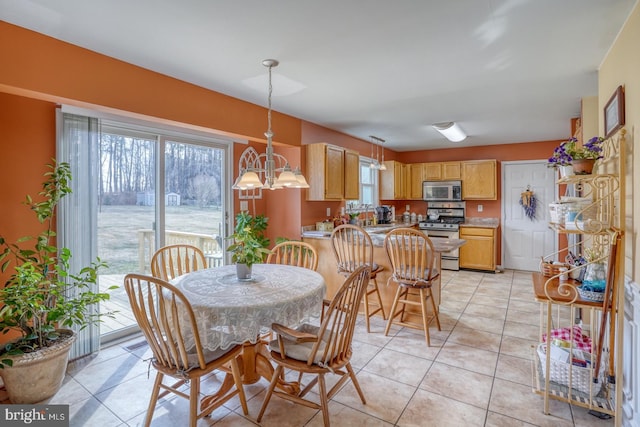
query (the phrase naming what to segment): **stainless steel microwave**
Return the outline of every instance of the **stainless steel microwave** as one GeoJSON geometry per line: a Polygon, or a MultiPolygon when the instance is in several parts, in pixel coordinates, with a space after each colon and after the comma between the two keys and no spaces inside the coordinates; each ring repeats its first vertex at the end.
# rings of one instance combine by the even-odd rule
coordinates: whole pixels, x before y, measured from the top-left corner
{"type": "Polygon", "coordinates": [[[462,199],[461,187],[462,187],[461,181],[423,181],[423,200],[428,201],[461,201],[462,199]]]}

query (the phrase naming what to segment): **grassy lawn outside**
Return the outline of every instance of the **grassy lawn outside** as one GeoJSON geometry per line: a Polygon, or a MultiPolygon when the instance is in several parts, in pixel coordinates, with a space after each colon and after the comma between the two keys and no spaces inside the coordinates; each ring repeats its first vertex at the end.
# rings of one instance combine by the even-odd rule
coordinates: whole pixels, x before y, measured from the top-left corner
{"type": "MultiPolygon", "coordinates": [[[[139,247],[138,230],[148,230],[153,229],[155,210],[155,206],[119,205],[103,205],[98,214],[98,256],[110,266],[103,274],[123,274],[139,271],[138,264],[138,251],[139,247]]],[[[220,234],[223,213],[219,208],[215,207],[202,208],[193,206],[166,206],[166,230],[214,235],[220,234]]]]}

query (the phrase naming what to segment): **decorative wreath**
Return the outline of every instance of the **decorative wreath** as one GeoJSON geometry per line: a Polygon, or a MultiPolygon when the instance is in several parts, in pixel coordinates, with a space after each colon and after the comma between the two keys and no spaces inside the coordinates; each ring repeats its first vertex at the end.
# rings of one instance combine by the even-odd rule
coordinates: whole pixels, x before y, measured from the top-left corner
{"type": "Polygon", "coordinates": [[[535,220],[536,212],[536,198],[533,191],[529,188],[531,187],[527,185],[527,189],[521,193],[521,197],[518,203],[523,207],[525,214],[531,221],[535,220]]]}

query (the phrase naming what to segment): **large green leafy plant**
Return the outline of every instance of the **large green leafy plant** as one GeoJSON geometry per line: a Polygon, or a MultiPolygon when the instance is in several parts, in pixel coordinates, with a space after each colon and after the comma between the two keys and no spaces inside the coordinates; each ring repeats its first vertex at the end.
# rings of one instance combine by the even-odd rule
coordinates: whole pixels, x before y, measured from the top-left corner
{"type": "Polygon", "coordinates": [[[67,248],[58,248],[54,243],[56,234],[53,228],[54,215],[59,201],[72,190],[69,185],[71,178],[70,166],[64,162],[50,164],[41,193],[41,201],[34,201],[30,196],[26,196],[25,204],[35,213],[40,223],[45,224],[44,230],[37,237],[25,236],[12,243],[7,242],[4,236],[0,235],[0,268],[3,273],[12,265],[13,271],[0,293],[0,327],[3,335],[15,329],[20,332],[19,338],[0,348],[0,368],[12,365],[12,360],[6,356],[33,352],[51,345],[60,337],[56,328],[77,326],[81,329],[100,320],[104,314],[112,317],[112,313],[100,314],[91,306],[110,298],[108,293],[94,292],[99,270],[107,265],[98,258],[89,266],[82,268],[76,275],[70,272],[71,251],[67,248]]]}
{"type": "Polygon", "coordinates": [[[252,216],[247,212],[242,212],[236,215],[236,223],[234,233],[227,238],[233,239],[233,243],[226,249],[232,253],[232,262],[239,264],[245,264],[249,267],[254,264],[263,262],[267,254],[271,253],[268,248],[270,243],[269,239],[265,237],[264,232],[267,228],[268,218],[263,215],[252,216]]]}

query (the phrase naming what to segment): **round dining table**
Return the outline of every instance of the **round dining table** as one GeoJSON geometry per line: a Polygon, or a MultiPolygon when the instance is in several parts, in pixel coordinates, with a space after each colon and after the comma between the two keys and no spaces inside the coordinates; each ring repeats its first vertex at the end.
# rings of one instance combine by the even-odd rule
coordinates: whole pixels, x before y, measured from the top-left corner
{"type": "MultiPolygon", "coordinates": [[[[273,322],[291,327],[295,327],[321,314],[322,301],[326,293],[326,286],[323,276],[312,270],[300,267],[276,264],[253,264],[252,269],[252,278],[248,280],[239,280],[236,275],[236,265],[228,265],[195,271],[178,277],[171,281],[185,296],[191,304],[196,320],[202,345],[207,350],[226,349],[238,344],[244,344],[242,358],[239,362],[245,384],[257,382],[262,376],[270,380],[273,371],[264,342],[259,338],[269,331],[273,322]]],[[[187,345],[194,343],[194,337],[184,336],[187,345]]],[[[295,392],[295,385],[289,386],[282,384],[283,389],[295,392]]]]}

